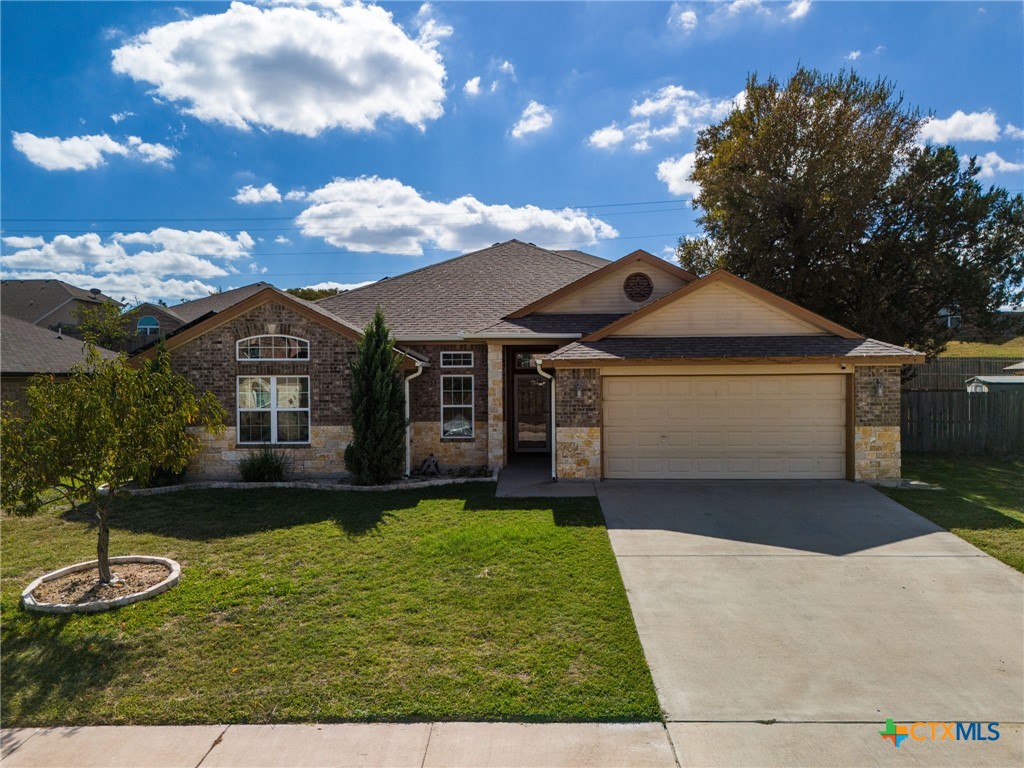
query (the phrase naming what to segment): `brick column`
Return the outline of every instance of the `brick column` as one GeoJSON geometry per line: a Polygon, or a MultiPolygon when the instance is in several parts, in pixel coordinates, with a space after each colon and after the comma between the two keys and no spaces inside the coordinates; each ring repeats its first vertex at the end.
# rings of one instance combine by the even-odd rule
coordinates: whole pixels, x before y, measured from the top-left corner
{"type": "Polygon", "coordinates": [[[504,351],[501,344],[487,343],[487,384],[488,406],[488,464],[491,470],[505,466],[505,433],[504,398],[505,393],[504,370],[504,351]]]}
{"type": "Polygon", "coordinates": [[[601,478],[601,427],[602,413],[601,378],[598,369],[560,369],[556,372],[555,387],[555,402],[556,474],[558,479],[596,480],[601,478]]]}
{"type": "Polygon", "coordinates": [[[900,410],[901,366],[857,366],[853,377],[854,395],[854,464],[856,480],[898,479],[901,475],[900,410]]]}

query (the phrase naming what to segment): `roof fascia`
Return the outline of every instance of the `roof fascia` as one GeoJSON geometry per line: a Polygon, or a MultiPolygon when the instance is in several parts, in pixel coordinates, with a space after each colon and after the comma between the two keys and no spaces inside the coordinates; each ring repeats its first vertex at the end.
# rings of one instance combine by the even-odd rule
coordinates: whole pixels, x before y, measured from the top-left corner
{"type": "Polygon", "coordinates": [[[836,363],[849,366],[866,365],[916,365],[925,363],[925,355],[909,356],[894,355],[890,356],[802,356],[689,358],[685,357],[669,358],[589,358],[585,359],[543,358],[544,365],[548,367],[561,368],[586,368],[612,366],[681,365],[756,364],[836,363]]]}

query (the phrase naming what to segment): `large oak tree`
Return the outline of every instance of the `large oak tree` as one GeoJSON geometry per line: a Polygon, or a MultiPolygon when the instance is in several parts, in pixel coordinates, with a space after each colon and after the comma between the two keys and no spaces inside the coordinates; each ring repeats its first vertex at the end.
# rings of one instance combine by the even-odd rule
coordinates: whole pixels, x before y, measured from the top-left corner
{"type": "Polygon", "coordinates": [[[800,68],[786,83],[750,76],[741,103],[724,120],[698,133],[692,179],[701,189],[694,202],[705,237],[680,240],[676,252],[681,266],[702,275],[719,266],[869,336],[936,354],[951,335],[935,318],[947,310],[982,328],[993,328],[998,307],[1024,299],[1024,201],[998,187],[982,188],[974,158],[961,159],[953,147],[919,144],[920,112],[906,106],[889,81],[868,81],[851,72],[828,75],[800,68]]]}

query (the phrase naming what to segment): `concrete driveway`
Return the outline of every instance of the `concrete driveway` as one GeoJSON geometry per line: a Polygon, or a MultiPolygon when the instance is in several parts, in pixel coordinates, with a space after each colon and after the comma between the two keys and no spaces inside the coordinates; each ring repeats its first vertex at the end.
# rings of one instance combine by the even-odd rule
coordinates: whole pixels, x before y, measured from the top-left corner
{"type": "Polygon", "coordinates": [[[842,481],[744,481],[637,482],[614,481],[597,484],[598,494],[640,635],[681,765],[1020,765],[1024,763],[1024,581],[1020,574],[870,488],[842,481]],[[1001,723],[999,741],[908,741],[898,749],[876,733],[887,718],[905,722],[993,721],[1001,723]]]}

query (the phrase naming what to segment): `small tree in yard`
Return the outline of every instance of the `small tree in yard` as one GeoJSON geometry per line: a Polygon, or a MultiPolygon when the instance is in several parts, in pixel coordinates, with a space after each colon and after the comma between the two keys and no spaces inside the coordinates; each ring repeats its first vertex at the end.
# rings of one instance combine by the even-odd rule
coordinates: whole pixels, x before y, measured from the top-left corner
{"type": "Polygon", "coordinates": [[[63,380],[45,376],[34,377],[27,390],[27,407],[16,411],[10,402],[2,405],[3,448],[1,454],[3,503],[18,513],[31,514],[51,500],[43,496],[54,489],[73,506],[89,502],[98,524],[97,558],[100,583],[111,582],[109,558],[109,516],[111,503],[117,491],[135,478],[144,482],[156,468],[180,473],[199,449],[198,438],[188,431],[194,424],[214,433],[223,429],[224,410],[211,392],[198,397],[190,381],[171,370],[169,355],[162,349],[153,361],[134,368],[123,356],[104,360],[90,343],[87,347],[87,361],[63,380]]]}
{"type": "Polygon", "coordinates": [[[119,307],[109,303],[103,303],[98,305],[78,307],[74,313],[77,323],[77,334],[89,343],[116,350],[127,341],[129,334],[119,307]]]}
{"type": "Polygon", "coordinates": [[[378,307],[372,320],[366,328],[351,367],[352,379],[351,393],[353,421],[353,440],[344,453],[346,465],[362,483],[379,484],[400,476],[405,452],[404,432],[405,428],[404,409],[405,399],[397,355],[382,310],[378,307]]]}

